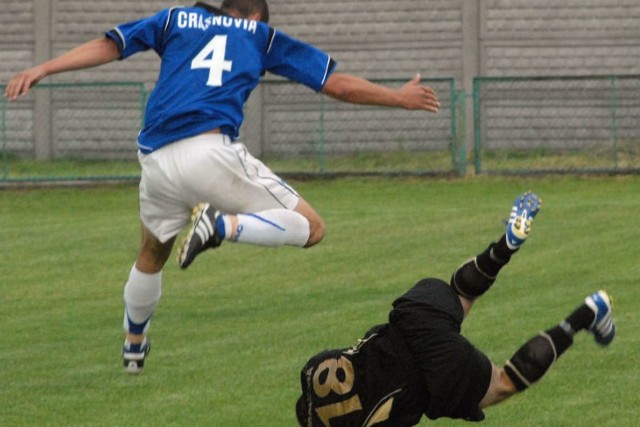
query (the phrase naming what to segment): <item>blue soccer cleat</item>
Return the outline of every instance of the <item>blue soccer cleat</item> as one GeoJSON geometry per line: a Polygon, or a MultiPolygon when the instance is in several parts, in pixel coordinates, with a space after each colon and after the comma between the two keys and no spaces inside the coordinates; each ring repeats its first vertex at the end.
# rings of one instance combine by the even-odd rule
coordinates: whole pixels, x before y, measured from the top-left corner
{"type": "Polygon", "coordinates": [[[603,346],[609,345],[615,336],[616,332],[616,328],[612,316],[613,300],[604,290],[600,290],[585,298],[585,304],[595,313],[595,319],[588,329],[594,336],[596,342],[603,346]]]}
{"type": "Polygon", "coordinates": [[[542,202],[538,195],[529,191],[520,195],[516,200],[513,205],[506,229],[506,236],[507,246],[513,250],[518,249],[524,242],[530,233],[532,221],[538,213],[542,202]]]}
{"type": "Polygon", "coordinates": [[[145,340],[142,344],[132,344],[125,342],[122,352],[123,356],[123,361],[125,372],[132,374],[138,374],[142,372],[145,360],[150,351],[151,346],[149,341],[145,340]]]}

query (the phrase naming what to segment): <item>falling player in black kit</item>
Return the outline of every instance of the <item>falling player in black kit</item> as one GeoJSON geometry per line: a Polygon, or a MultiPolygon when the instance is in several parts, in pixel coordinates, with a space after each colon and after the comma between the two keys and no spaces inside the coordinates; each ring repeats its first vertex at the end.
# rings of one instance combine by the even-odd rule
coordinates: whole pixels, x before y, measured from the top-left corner
{"type": "Polygon", "coordinates": [[[530,339],[501,367],[495,365],[460,334],[462,322],[476,299],[489,289],[497,275],[528,237],[532,221],[538,212],[541,202],[536,194],[528,192],[519,196],[513,206],[505,234],[485,250],[456,269],[449,283],[433,278],[423,279],[394,302],[387,324],[374,326],[355,347],[324,351],[311,358],[301,372],[302,395],[295,406],[299,424],[304,427],[369,427],[400,427],[417,425],[424,414],[431,419],[446,417],[477,421],[484,420],[483,408],[497,403],[525,389],[540,379],[563,352],[570,347],[577,332],[585,330],[593,334],[597,343],[608,346],[616,332],[612,317],[611,298],[602,290],[592,294],[562,322],[530,339]]]}

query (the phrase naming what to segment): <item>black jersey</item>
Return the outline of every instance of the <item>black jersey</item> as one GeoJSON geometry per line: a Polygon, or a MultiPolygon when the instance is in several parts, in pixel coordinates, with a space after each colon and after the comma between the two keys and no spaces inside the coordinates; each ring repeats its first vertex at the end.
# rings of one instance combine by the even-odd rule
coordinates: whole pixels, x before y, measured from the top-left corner
{"type": "Polygon", "coordinates": [[[463,313],[457,296],[448,284],[438,279],[424,279],[395,301],[389,323],[372,328],[354,348],[324,351],[310,359],[301,372],[302,395],[297,404],[296,410],[300,425],[308,427],[402,427],[416,425],[424,414],[431,419],[446,417],[480,421],[484,416],[478,405],[489,387],[492,367],[487,357],[459,334],[463,313]]]}
{"type": "Polygon", "coordinates": [[[309,360],[301,372],[301,383],[303,394],[296,407],[299,423],[303,426],[343,427],[386,426],[413,426],[420,420],[425,408],[424,403],[419,396],[426,396],[416,389],[417,384],[412,377],[412,367],[407,363],[408,355],[403,345],[394,334],[389,325],[381,325],[371,329],[354,347],[321,352],[309,360]]]}

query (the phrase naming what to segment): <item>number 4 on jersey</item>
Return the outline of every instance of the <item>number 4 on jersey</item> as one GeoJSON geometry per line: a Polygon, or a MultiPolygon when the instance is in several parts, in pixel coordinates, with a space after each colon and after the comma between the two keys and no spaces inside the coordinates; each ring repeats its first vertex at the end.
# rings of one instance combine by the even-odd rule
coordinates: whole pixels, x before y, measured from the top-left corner
{"type": "Polygon", "coordinates": [[[227,37],[226,35],[216,35],[211,40],[196,56],[192,61],[191,65],[191,69],[209,69],[209,75],[207,83],[208,86],[218,87],[222,85],[222,75],[224,71],[230,72],[232,68],[232,61],[225,60],[227,37]]]}

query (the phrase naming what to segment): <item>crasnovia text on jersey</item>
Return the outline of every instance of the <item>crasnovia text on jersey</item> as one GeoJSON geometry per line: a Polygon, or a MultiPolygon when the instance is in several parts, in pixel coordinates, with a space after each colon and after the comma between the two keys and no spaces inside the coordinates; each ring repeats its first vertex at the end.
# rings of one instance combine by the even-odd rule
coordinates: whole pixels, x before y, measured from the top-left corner
{"type": "Polygon", "coordinates": [[[222,15],[206,16],[206,17],[200,13],[196,12],[179,11],[176,16],[177,20],[176,21],[178,28],[184,29],[182,28],[198,29],[205,31],[212,26],[219,26],[229,28],[233,27],[254,33],[255,34],[257,29],[258,23],[255,21],[227,16],[222,15]]]}

